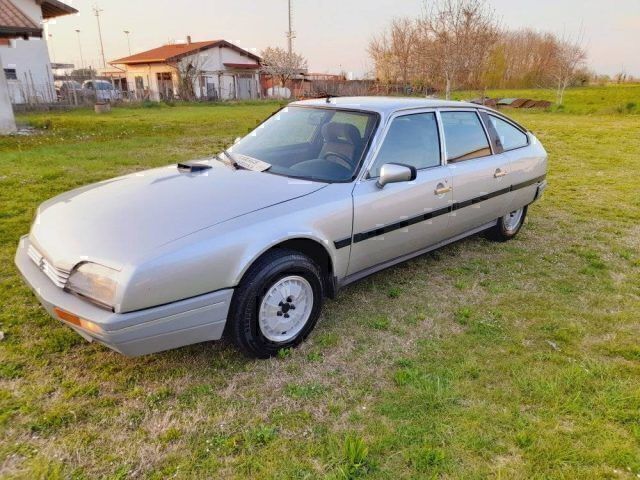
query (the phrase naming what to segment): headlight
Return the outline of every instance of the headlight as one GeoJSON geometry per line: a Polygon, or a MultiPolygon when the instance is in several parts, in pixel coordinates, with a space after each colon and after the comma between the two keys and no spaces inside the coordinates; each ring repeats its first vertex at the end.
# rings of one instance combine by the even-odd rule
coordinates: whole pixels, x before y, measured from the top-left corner
{"type": "Polygon", "coordinates": [[[113,309],[115,301],[116,288],[117,284],[116,279],[117,271],[112,269],[95,263],[86,262],[78,265],[72,272],[68,280],[65,288],[72,292],[87,298],[100,305],[109,309],[113,309]]]}

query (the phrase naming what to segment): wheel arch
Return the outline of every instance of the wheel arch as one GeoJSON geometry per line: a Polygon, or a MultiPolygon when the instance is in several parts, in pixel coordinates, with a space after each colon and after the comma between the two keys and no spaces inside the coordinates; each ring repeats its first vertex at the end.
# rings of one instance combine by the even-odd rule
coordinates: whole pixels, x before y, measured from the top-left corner
{"type": "Polygon", "coordinates": [[[335,260],[329,248],[320,240],[316,238],[300,236],[294,237],[282,240],[265,248],[255,255],[245,266],[238,279],[238,284],[240,283],[251,266],[263,256],[269,252],[278,249],[287,249],[299,252],[311,258],[320,268],[322,273],[325,295],[334,299],[337,292],[337,285],[335,273],[335,260]]]}

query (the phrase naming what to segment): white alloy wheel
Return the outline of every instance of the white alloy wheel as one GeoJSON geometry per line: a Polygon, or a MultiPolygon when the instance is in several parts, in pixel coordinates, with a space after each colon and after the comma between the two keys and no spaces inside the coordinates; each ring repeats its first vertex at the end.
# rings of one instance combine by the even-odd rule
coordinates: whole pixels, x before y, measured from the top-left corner
{"type": "Polygon", "coordinates": [[[269,288],[265,294],[260,305],[258,319],[259,328],[264,337],[271,341],[280,343],[287,342],[295,338],[304,327],[309,319],[313,308],[314,296],[311,284],[303,276],[291,275],[280,279],[269,288]]]}

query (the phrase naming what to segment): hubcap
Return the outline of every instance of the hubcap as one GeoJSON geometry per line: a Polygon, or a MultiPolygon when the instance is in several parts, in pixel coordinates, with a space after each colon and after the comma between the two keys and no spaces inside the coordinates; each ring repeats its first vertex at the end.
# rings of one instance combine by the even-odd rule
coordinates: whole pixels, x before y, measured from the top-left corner
{"type": "Polygon", "coordinates": [[[504,226],[507,231],[513,231],[517,229],[521,221],[523,213],[523,209],[519,209],[512,212],[503,217],[503,222],[504,226]]]}
{"type": "Polygon", "coordinates": [[[304,277],[291,275],[280,279],[267,290],[260,305],[258,323],[262,334],[269,340],[275,342],[287,342],[296,337],[306,324],[311,314],[314,299],[311,285],[304,277]]]}

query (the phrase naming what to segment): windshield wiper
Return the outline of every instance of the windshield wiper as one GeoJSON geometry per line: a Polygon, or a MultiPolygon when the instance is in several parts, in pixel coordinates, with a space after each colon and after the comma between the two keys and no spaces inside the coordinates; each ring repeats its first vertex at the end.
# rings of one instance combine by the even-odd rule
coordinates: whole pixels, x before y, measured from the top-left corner
{"type": "Polygon", "coordinates": [[[221,153],[217,155],[217,158],[220,158],[223,162],[224,163],[228,164],[233,167],[237,170],[239,169],[243,169],[246,167],[241,166],[233,157],[228,150],[229,149],[225,149],[222,153],[223,154],[227,157],[229,161],[222,160],[220,157],[221,153]]]}

